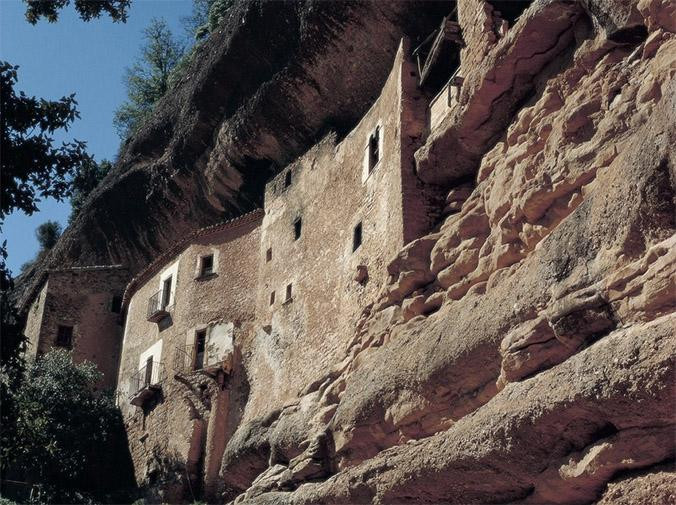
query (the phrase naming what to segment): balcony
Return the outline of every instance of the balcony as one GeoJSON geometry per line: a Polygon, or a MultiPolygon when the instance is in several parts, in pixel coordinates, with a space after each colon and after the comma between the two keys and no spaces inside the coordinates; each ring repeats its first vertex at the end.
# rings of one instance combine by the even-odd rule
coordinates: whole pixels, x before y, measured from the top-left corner
{"type": "Polygon", "coordinates": [[[133,375],[130,380],[130,404],[141,407],[161,389],[161,383],[164,378],[164,368],[161,362],[148,361],[146,365],[133,375]]]}
{"type": "Polygon", "coordinates": [[[176,376],[184,376],[194,372],[201,371],[209,373],[214,372],[224,365],[225,359],[217,359],[212,348],[211,353],[208,344],[205,350],[203,346],[197,347],[194,345],[184,345],[175,347],[173,367],[176,376]]]}
{"type": "Polygon", "coordinates": [[[147,317],[147,321],[158,323],[169,315],[168,308],[168,304],[163,295],[164,291],[160,290],[151,296],[148,302],[147,317]]]}

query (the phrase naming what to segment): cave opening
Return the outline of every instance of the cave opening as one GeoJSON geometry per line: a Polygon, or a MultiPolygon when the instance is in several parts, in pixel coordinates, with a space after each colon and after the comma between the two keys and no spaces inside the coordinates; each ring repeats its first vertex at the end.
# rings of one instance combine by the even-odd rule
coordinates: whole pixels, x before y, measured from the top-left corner
{"type": "Polygon", "coordinates": [[[531,4],[533,0],[486,0],[488,4],[490,4],[501,18],[508,21],[510,27],[512,27],[516,21],[521,15],[531,4]]]}

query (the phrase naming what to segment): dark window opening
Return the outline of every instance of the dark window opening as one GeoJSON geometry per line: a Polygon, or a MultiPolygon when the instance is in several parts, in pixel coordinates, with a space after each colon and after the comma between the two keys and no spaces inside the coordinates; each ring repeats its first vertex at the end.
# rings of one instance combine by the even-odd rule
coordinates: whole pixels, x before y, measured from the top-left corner
{"type": "Polygon", "coordinates": [[[196,331],[195,342],[195,364],[194,369],[197,370],[204,368],[204,361],[206,345],[206,329],[196,331]]]}
{"type": "Polygon", "coordinates": [[[172,276],[163,281],[162,298],[162,308],[168,307],[171,300],[172,276]]]}
{"type": "Polygon", "coordinates": [[[121,312],[122,298],[119,296],[113,296],[111,304],[111,312],[119,314],[121,312]]]}
{"type": "Polygon", "coordinates": [[[439,26],[432,32],[413,50],[412,54],[416,59],[419,78],[419,86],[427,92],[431,98],[435,96],[443,89],[460,64],[460,49],[465,45],[461,28],[457,20],[457,9],[454,7],[451,13],[443,17],[439,26]]]}
{"type": "Polygon", "coordinates": [[[72,347],[73,326],[58,326],[57,336],[56,341],[56,346],[70,348],[72,347]]]}
{"type": "Polygon", "coordinates": [[[268,248],[266,252],[266,262],[270,262],[272,259],[272,248],[268,248]]]}
{"type": "Polygon", "coordinates": [[[288,284],[286,287],[286,302],[291,301],[292,297],[292,284],[288,284]]]}
{"type": "Polygon", "coordinates": [[[270,294],[270,305],[273,305],[275,301],[275,291],[272,291],[270,294]]]}
{"type": "Polygon", "coordinates": [[[211,255],[205,256],[201,258],[200,276],[207,276],[213,274],[214,259],[213,254],[211,255]]]}
{"type": "Polygon", "coordinates": [[[287,188],[291,185],[292,181],[292,175],[291,171],[287,171],[285,175],[285,178],[284,187],[287,188]]]}
{"type": "Polygon", "coordinates": [[[295,240],[298,240],[301,236],[302,226],[302,222],[301,218],[298,218],[294,223],[294,234],[295,240]]]}
{"type": "Polygon", "coordinates": [[[374,131],[371,135],[369,139],[369,174],[378,162],[380,158],[379,146],[380,142],[380,128],[381,127],[377,126],[374,131]]]}
{"type": "Polygon", "coordinates": [[[510,27],[512,27],[524,11],[532,2],[532,0],[488,0],[488,2],[494,9],[494,15],[496,15],[503,19],[508,21],[510,27]]]}
{"type": "Polygon", "coordinates": [[[145,385],[149,385],[152,383],[153,363],[153,356],[149,356],[146,361],[144,383],[145,385]]]}
{"type": "Polygon", "coordinates": [[[354,227],[353,234],[353,252],[355,251],[361,246],[362,242],[362,223],[360,222],[354,227]]]}

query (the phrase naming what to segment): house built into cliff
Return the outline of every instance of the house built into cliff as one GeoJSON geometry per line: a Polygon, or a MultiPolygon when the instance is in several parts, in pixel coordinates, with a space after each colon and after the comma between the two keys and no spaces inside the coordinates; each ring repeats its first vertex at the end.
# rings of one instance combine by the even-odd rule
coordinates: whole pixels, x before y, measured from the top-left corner
{"type": "Polygon", "coordinates": [[[86,360],[95,363],[103,374],[101,387],[108,389],[115,387],[120,349],[120,339],[122,332],[121,299],[128,276],[128,271],[120,265],[76,267],[51,270],[47,272],[28,309],[27,322],[24,332],[28,340],[27,356],[37,357],[53,348],[63,348],[72,350],[74,359],[79,362],[86,360]]]}

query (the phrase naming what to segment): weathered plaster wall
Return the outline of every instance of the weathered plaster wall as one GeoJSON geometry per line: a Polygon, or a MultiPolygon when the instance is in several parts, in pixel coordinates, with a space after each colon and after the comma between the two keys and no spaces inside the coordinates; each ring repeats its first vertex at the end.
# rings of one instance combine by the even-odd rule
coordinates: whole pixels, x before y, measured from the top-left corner
{"type": "Polygon", "coordinates": [[[49,286],[49,279],[47,279],[30,306],[26,320],[26,325],[24,330],[24,334],[28,340],[28,347],[26,352],[27,356],[34,357],[37,355],[40,335],[44,314],[45,302],[49,286]]]}
{"type": "Polygon", "coordinates": [[[334,135],[329,136],[283,171],[267,185],[259,258],[260,265],[257,300],[257,331],[251,343],[252,355],[246,365],[255,375],[245,417],[258,416],[282,405],[309,383],[319,378],[349,343],[351,332],[362,310],[372,299],[387,277],[386,263],[411,237],[430,226],[430,217],[426,206],[428,199],[413,172],[412,146],[422,131],[425,119],[424,103],[420,107],[413,65],[404,57],[409,47],[401,45],[391,73],[378,99],[354,130],[338,143],[334,135]],[[381,157],[370,173],[366,162],[369,137],[377,125],[380,129],[381,157]],[[353,236],[356,225],[362,223],[362,245],[353,252],[353,236]],[[294,223],[299,217],[302,221],[301,238],[294,238],[294,223]],[[366,268],[368,279],[357,281],[358,267],[366,268]],[[292,300],[286,301],[286,288],[292,284],[292,300]],[[286,188],[287,173],[291,173],[291,184],[286,188]],[[268,249],[273,257],[267,260],[268,249]],[[270,299],[274,290],[274,304],[270,299]]]}
{"type": "MultiPolygon", "coordinates": [[[[231,329],[235,347],[245,336],[253,331],[255,286],[257,276],[261,213],[257,212],[217,227],[201,230],[188,239],[188,244],[174,257],[168,257],[141,273],[134,292],[125,296],[129,298],[122,355],[119,371],[119,400],[129,432],[129,442],[138,482],[151,482],[168,465],[176,465],[183,470],[188,465],[194,485],[199,485],[198,468],[204,461],[204,444],[209,439],[206,462],[211,465],[211,452],[219,462],[227,435],[223,427],[228,418],[228,410],[223,408],[221,395],[228,395],[224,374],[213,378],[198,374],[184,374],[182,381],[175,377],[181,368],[176,360],[177,348],[194,344],[196,330],[214,328],[231,329]],[[143,364],[139,360],[143,352],[162,341],[161,354],[153,358],[163,364],[161,391],[142,409],[129,404],[130,380],[143,364]],[[168,318],[158,324],[147,320],[148,299],[156,292],[169,271],[173,273],[174,282],[168,318]],[[214,273],[200,278],[200,258],[214,254],[214,273]],[[209,430],[213,404],[220,419],[212,424],[221,428],[216,432],[209,430]]],[[[189,489],[187,482],[178,480],[174,486],[164,486],[167,496],[180,496],[189,489]]],[[[222,350],[233,350],[222,342],[222,350]]]]}
{"type": "Polygon", "coordinates": [[[128,274],[124,268],[114,267],[82,267],[70,269],[50,271],[45,285],[34,302],[28,314],[26,332],[30,342],[29,352],[34,355],[48,352],[55,345],[59,325],[73,326],[72,349],[75,362],[87,360],[95,363],[103,374],[102,388],[115,388],[122,330],[120,314],[112,311],[113,299],[122,295],[128,274]]]}

